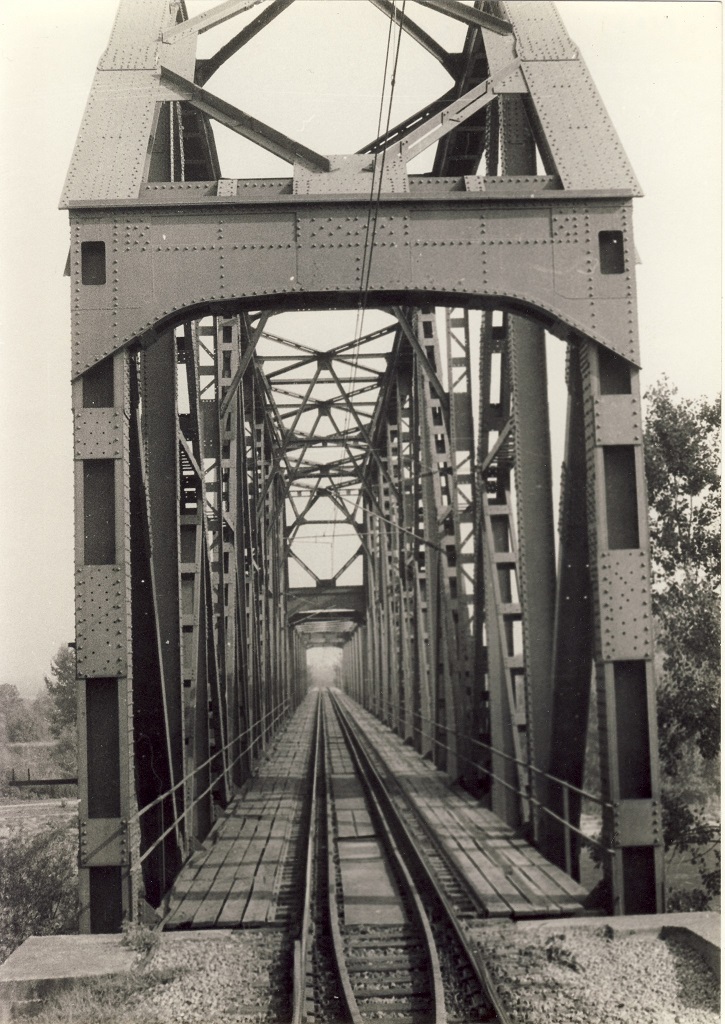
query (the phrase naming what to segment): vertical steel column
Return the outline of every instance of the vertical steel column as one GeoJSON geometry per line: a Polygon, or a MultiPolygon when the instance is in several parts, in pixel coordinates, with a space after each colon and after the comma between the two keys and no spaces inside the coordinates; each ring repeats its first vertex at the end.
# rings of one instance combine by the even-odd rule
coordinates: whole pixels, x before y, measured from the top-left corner
{"type": "MultiPolygon", "coordinates": [[[[446,770],[451,779],[458,778],[459,717],[465,721],[465,712],[460,703],[466,698],[462,682],[468,654],[467,629],[462,643],[460,624],[458,565],[461,545],[457,519],[454,513],[455,489],[449,427],[450,411],[430,381],[422,362],[418,357],[419,393],[424,396],[421,441],[425,453],[423,498],[425,534],[428,541],[426,574],[429,617],[429,636],[434,636],[437,659],[434,663],[442,684],[437,686],[434,716],[437,738],[435,762],[446,770]]],[[[425,307],[416,314],[414,326],[421,351],[427,362],[428,369],[437,375],[443,362],[434,307],[425,307]]]]}
{"type": "Polygon", "coordinates": [[[208,701],[208,620],[211,610],[207,604],[207,553],[205,504],[206,486],[204,467],[204,426],[201,413],[199,359],[199,325],[195,322],[186,325],[183,334],[184,357],[189,406],[189,413],[180,418],[182,430],[191,450],[191,459],[182,446],[180,453],[183,487],[181,495],[180,536],[180,571],[182,650],[182,673],[185,713],[185,776],[189,777],[185,789],[185,806],[190,836],[202,841],[213,824],[213,796],[209,790],[211,771],[207,764],[210,748],[208,701]]]}
{"type": "Polygon", "coordinates": [[[510,655],[497,608],[495,587],[503,587],[510,613],[517,611],[518,593],[514,592],[515,566],[497,559],[491,521],[490,502],[509,507],[511,461],[510,446],[501,442],[504,430],[510,431],[510,388],[508,368],[504,353],[505,331],[501,314],[496,314],[497,325],[492,312],[484,311],[480,338],[478,459],[476,486],[476,633],[479,684],[485,689],[477,709],[477,723],[481,740],[508,756],[504,757],[480,751],[481,787],[488,804],[506,821],[518,823],[521,819],[520,801],[515,795],[518,779],[517,767],[507,758],[515,756],[518,748],[514,709],[509,691],[507,659],[510,655]],[[493,778],[492,773],[507,784],[501,787],[493,778]]]}
{"type": "Polygon", "coordinates": [[[142,852],[155,847],[145,861],[143,871],[147,897],[156,907],[178,871],[184,851],[182,789],[155,804],[150,812],[143,809],[182,780],[184,743],[179,620],[179,477],[177,399],[177,359],[175,335],[169,330],[135,360],[132,365],[131,521],[132,611],[134,679],[134,722],[137,793],[141,811],[142,852]],[[156,845],[158,838],[171,828],[166,839],[156,845]]]}
{"type": "MultiPolygon", "coordinates": [[[[219,423],[218,457],[220,469],[220,507],[221,511],[220,534],[220,613],[223,617],[220,633],[220,648],[223,641],[223,649],[220,656],[220,668],[223,678],[227,729],[226,734],[229,747],[230,782],[239,787],[243,781],[239,742],[235,740],[241,731],[236,601],[237,597],[236,563],[235,554],[237,542],[237,489],[239,484],[236,472],[236,451],[239,416],[239,400],[237,394],[219,423]]],[[[220,404],[224,401],[238,367],[240,358],[241,335],[239,317],[219,317],[217,324],[217,346],[216,350],[217,392],[220,404]]]]}
{"type": "MultiPolygon", "coordinates": [[[[435,650],[435,638],[431,633],[431,567],[433,563],[431,552],[422,540],[417,540],[415,547],[414,609],[415,618],[416,656],[415,663],[419,697],[419,718],[417,722],[416,748],[423,757],[435,757],[434,732],[434,712],[437,681],[435,650]]],[[[418,538],[426,538],[426,510],[431,486],[430,476],[424,474],[428,459],[421,444],[426,400],[425,385],[417,373],[411,381],[411,432],[415,442],[412,447],[413,480],[412,484],[413,524],[412,528],[418,538]]]]}
{"type": "Polygon", "coordinates": [[[475,780],[474,749],[471,744],[474,700],[474,581],[473,574],[474,552],[473,524],[474,518],[473,490],[474,442],[471,397],[471,362],[469,320],[466,309],[445,308],[445,356],[450,406],[448,420],[450,471],[448,494],[456,541],[455,580],[449,578],[449,589],[456,632],[458,663],[458,703],[460,776],[468,784],[475,780]]]}
{"type": "MultiPolygon", "coordinates": [[[[122,920],[133,916],[141,889],[136,865],[140,836],[136,813],[131,626],[130,491],[130,404],[128,354],[125,350],[93,367],[73,383],[75,482],[75,606],[77,650],[79,749],[79,861],[80,927],[83,932],[111,932],[120,930],[122,920]]],[[[82,300],[80,228],[76,227],[74,240],[76,251],[72,272],[76,307],[82,300]]]]}
{"type": "MultiPolygon", "coordinates": [[[[513,404],[516,494],[519,554],[519,579],[523,626],[524,674],[528,724],[528,760],[541,770],[548,770],[552,727],[551,666],[556,580],[545,338],[543,328],[524,318],[509,316],[508,321],[508,353],[513,404]]],[[[501,154],[503,175],[536,175],[536,150],[521,96],[509,95],[500,98],[501,154]]],[[[537,817],[532,822],[536,834],[537,817]]]]}
{"type": "MultiPolygon", "coordinates": [[[[567,355],[568,408],[564,462],[561,484],[559,529],[559,562],[555,626],[553,645],[551,774],[579,788],[584,786],[585,763],[593,652],[592,595],[589,561],[587,519],[587,473],[583,399],[580,357],[577,347],[570,345],[567,355]]],[[[579,872],[579,838],[546,814],[542,819],[541,846],[546,855],[561,867],[571,864],[576,878],[579,872]]],[[[551,784],[544,803],[561,818],[566,818],[562,786],[551,784]]],[[[580,822],[581,800],[576,792],[570,791],[568,799],[568,820],[577,828],[580,822]]]]}
{"type": "MultiPolygon", "coordinates": [[[[654,633],[651,610],[647,506],[638,372],[623,360],[589,341],[581,345],[581,365],[586,446],[589,552],[593,589],[594,640],[603,798],[612,806],[604,815],[604,843],[616,852],[604,862],[614,914],[632,914],[662,911],[664,903],[664,865],[653,662],[654,633]]],[[[634,259],[631,250],[625,259],[634,259]]]]}

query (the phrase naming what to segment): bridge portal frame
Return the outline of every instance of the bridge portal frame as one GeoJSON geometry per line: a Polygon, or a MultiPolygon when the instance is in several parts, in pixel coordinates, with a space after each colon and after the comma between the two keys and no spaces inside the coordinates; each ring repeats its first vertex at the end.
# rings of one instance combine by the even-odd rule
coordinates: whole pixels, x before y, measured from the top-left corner
{"type": "MultiPolygon", "coordinates": [[[[86,930],[112,930],[135,913],[142,889],[157,903],[195,834],[184,822],[186,747],[193,745],[192,765],[220,759],[216,787],[224,801],[234,781],[228,762],[228,726],[245,706],[239,675],[257,680],[250,698],[261,718],[295,698],[283,607],[284,552],[268,528],[284,496],[267,483],[272,458],[254,373],[236,373],[253,348],[249,310],[356,307],[360,286],[368,200],[356,179],[339,175],[335,161],[298,149],[292,179],[221,179],[207,131],[207,179],[175,182],[173,146],[170,167],[158,169],[182,110],[203,136],[208,118],[229,114],[192,88],[195,26],[164,1],[123,0],[111,44],[101,63],[63,201],[70,211],[76,485],[76,583],[81,765],[81,890],[86,930]],[[249,591],[234,643],[255,618],[260,634],[250,663],[214,632],[227,607],[218,599],[224,576],[203,541],[209,526],[203,456],[216,445],[217,563],[225,565],[225,531],[237,536],[234,588],[247,582],[242,546],[262,553],[267,576],[249,591]],[[192,402],[200,390],[189,325],[206,315],[234,331],[231,362],[216,368],[218,399],[206,422],[193,406],[197,451],[178,436],[175,385],[181,340],[192,402]],[[102,123],[93,104],[117,111],[119,95],[128,106],[123,132],[142,141],[118,180],[88,148],[102,123]],[[196,705],[211,709],[217,746],[210,751],[208,721],[183,722],[183,577],[193,577],[194,679],[203,689],[196,705]],[[194,560],[182,561],[182,519],[174,497],[181,485],[176,454],[180,440],[195,476],[194,560]],[[222,499],[223,459],[235,480],[235,519],[222,499]],[[256,488],[269,499],[253,527],[246,516],[256,488]],[[155,844],[156,853],[141,877],[138,852],[155,844]],[[157,812],[139,823],[139,804],[155,803],[157,812]],[[144,796],[151,761],[157,786],[144,796]]],[[[664,890],[654,701],[653,652],[631,210],[637,187],[595,96],[591,108],[600,120],[582,153],[576,153],[554,90],[563,80],[571,103],[584,66],[547,4],[502,5],[508,21],[475,23],[488,61],[488,101],[499,99],[499,118],[528,112],[529,135],[547,159],[549,173],[407,176],[403,149],[390,150],[391,179],[382,193],[367,292],[370,305],[416,309],[439,305],[502,310],[508,315],[514,435],[523,468],[522,438],[545,430],[540,384],[531,368],[545,329],[569,344],[569,429],[559,581],[555,597],[526,578],[530,552],[519,556],[526,659],[547,661],[535,682],[525,677],[526,760],[538,770],[581,781],[590,656],[594,656],[611,907],[615,913],[660,909],[664,890]],[[603,138],[612,158],[603,175],[592,171],[603,138]],[[553,642],[530,624],[553,619],[553,642]]],[[[497,669],[489,663],[490,705],[506,738],[513,730],[505,635],[497,669]]],[[[532,552],[531,530],[551,518],[545,501],[524,475],[519,491],[519,525],[532,552]]],[[[496,605],[497,559],[484,556],[484,514],[478,522],[479,600],[496,605]]],[[[377,690],[368,659],[374,630],[367,624],[367,646],[356,639],[355,684],[368,702],[377,690]]],[[[459,678],[445,702],[448,734],[464,732],[459,678]]],[[[412,341],[415,387],[434,388],[437,372],[412,341]]],[[[556,828],[543,837],[557,859],[566,859],[556,828]]],[[[519,136],[504,130],[499,135],[505,150],[521,144],[519,136]]],[[[195,831],[202,835],[211,818],[210,801],[195,831]]],[[[442,641],[454,648],[457,640],[439,620],[442,641]]],[[[491,503],[481,479],[475,480],[480,504],[491,503]]]]}

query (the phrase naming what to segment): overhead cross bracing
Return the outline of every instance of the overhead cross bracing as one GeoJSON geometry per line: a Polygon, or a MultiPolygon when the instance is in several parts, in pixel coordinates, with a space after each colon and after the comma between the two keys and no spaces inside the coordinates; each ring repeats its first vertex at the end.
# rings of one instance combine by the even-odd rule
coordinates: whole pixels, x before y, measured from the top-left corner
{"type": "Polygon", "coordinates": [[[122,0],[108,48],[99,64],[61,201],[70,211],[76,485],[76,620],[81,730],[81,884],[85,928],[111,931],[145,899],[156,907],[179,869],[305,692],[310,648],[339,647],[346,691],[568,869],[577,872],[582,801],[593,801],[601,815],[608,907],[616,912],[653,910],[661,904],[663,884],[631,201],[640,188],[579,53],[550,3],[383,2],[168,4],[167,0],[122,0]],[[273,76],[298,70],[313,49],[296,45],[305,29],[314,43],[327,17],[343,58],[343,115],[304,86],[317,72],[313,52],[301,84],[280,105],[273,76]],[[558,546],[555,541],[545,335],[567,347],[567,418],[558,546]],[[602,769],[594,794],[583,787],[592,671],[602,769]],[[369,52],[380,56],[372,87],[362,76],[369,52]]]}

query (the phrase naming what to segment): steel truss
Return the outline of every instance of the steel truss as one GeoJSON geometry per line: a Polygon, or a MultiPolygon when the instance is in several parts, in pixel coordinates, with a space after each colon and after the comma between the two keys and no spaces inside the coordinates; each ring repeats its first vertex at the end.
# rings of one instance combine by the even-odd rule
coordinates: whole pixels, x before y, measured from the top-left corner
{"type": "Polygon", "coordinates": [[[389,0],[371,2],[448,70],[454,85],[440,98],[347,158],[322,156],[221,99],[205,87],[216,71],[293,3],[227,0],[189,19],[182,1],[122,0],[109,46],[100,61],[62,199],[70,213],[76,491],[76,636],[79,683],[82,924],[88,931],[114,931],[145,902],[158,907],[184,860],[249,774],[271,736],[306,691],[309,647],[342,648],[342,685],[453,779],[460,779],[509,823],[524,828],[555,862],[576,873],[590,689],[594,665],[608,905],[616,914],[662,908],[663,868],[655,721],[646,501],[643,466],[631,203],[639,188],[588,73],[551,4],[412,0],[404,14],[389,0]],[[556,569],[544,331],[568,345],[568,420],[556,569]],[[266,180],[222,177],[211,122],[222,124],[294,164],[292,177],[266,180]],[[274,330],[280,311],[359,309],[379,310],[376,329],[309,345],[274,330]],[[326,574],[304,554],[308,528],[349,535],[344,557],[326,574]],[[463,52],[450,54],[414,18],[422,7],[459,20],[467,26],[463,52]],[[196,59],[198,35],[239,15],[239,30],[211,57],[196,59]],[[407,161],[435,145],[431,174],[408,175],[407,161]],[[289,586],[292,569],[304,571],[311,586],[289,586]]]}

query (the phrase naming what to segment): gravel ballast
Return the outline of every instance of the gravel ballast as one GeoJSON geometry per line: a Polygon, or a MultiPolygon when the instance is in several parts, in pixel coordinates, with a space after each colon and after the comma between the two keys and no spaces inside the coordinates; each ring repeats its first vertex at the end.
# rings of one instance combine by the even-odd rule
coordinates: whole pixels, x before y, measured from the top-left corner
{"type": "Polygon", "coordinates": [[[141,1022],[168,1022],[172,1024],[275,1024],[289,1018],[291,952],[287,936],[282,930],[261,930],[239,931],[219,939],[208,933],[202,938],[179,935],[166,936],[144,965],[144,971],[173,972],[172,980],[156,986],[135,997],[125,1009],[130,1017],[141,1022]]]}
{"type": "Polygon", "coordinates": [[[516,925],[484,926],[473,931],[505,1006],[515,1024],[663,1024],[720,1024],[720,987],[717,979],[703,959],[680,938],[614,937],[608,928],[559,930],[539,933],[532,929],[517,929],[516,925]]]}

